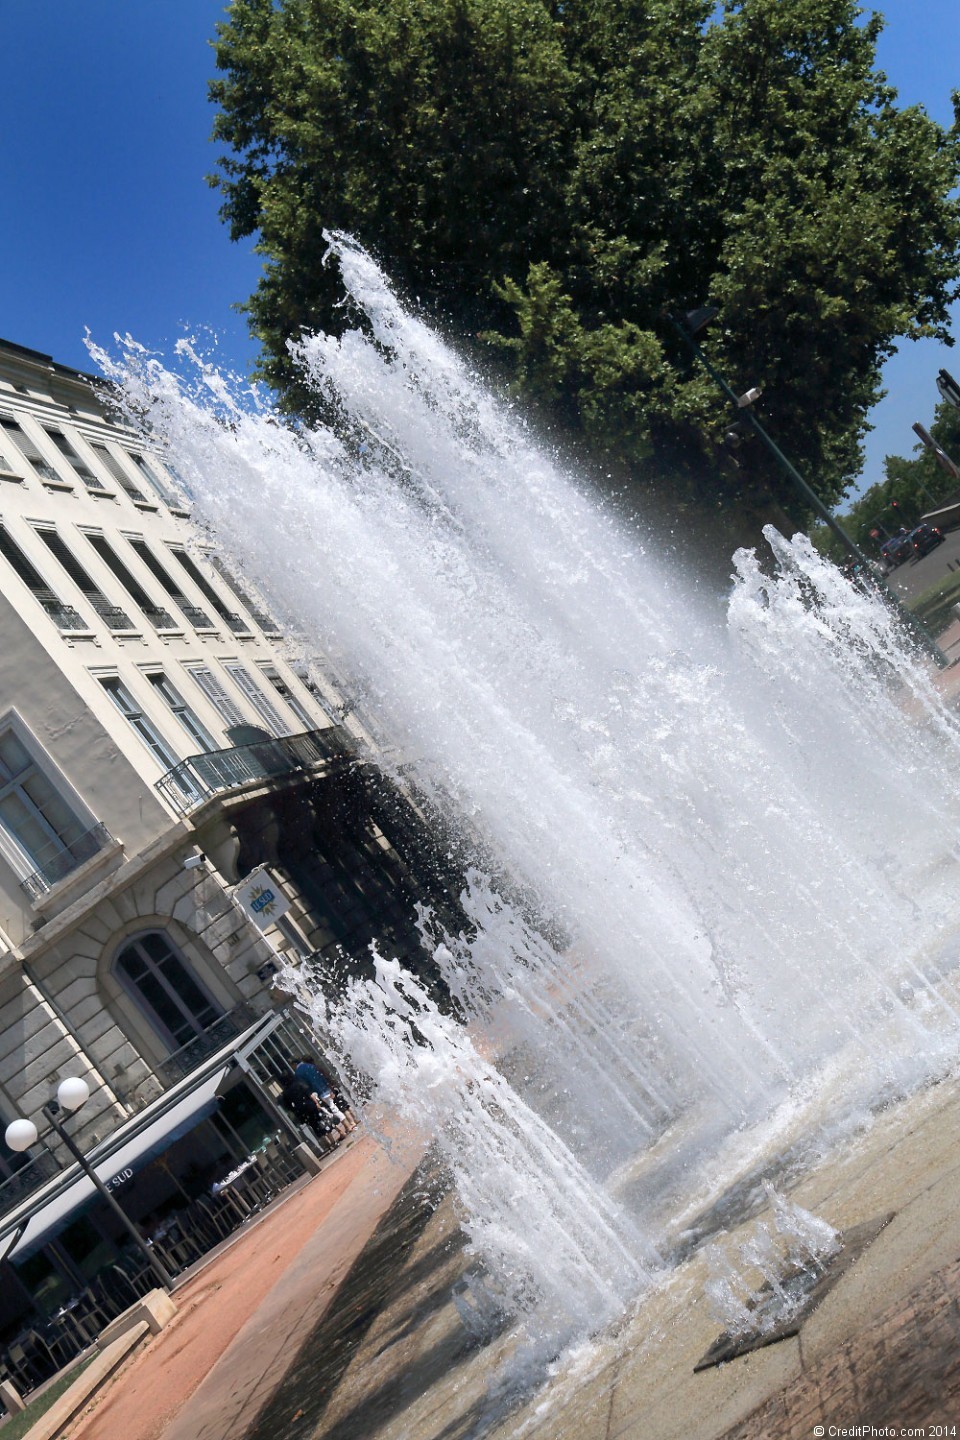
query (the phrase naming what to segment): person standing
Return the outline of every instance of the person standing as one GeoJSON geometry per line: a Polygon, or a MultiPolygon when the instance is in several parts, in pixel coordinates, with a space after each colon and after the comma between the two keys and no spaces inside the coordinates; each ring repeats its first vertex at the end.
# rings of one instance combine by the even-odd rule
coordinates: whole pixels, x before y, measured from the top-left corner
{"type": "Polygon", "coordinates": [[[323,1145],[325,1151],[332,1150],[341,1136],[336,1132],[336,1124],[308,1084],[291,1073],[278,1073],[277,1078],[282,1087],[279,1102],[300,1124],[308,1127],[323,1145]]]}
{"type": "Polygon", "coordinates": [[[357,1121],[348,1107],[340,1108],[337,1102],[341,1097],[336,1096],[330,1080],[317,1066],[310,1056],[303,1056],[295,1068],[296,1078],[306,1084],[317,1097],[321,1107],[327,1111],[341,1130],[340,1139],[355,1128],[357,1121]]]}

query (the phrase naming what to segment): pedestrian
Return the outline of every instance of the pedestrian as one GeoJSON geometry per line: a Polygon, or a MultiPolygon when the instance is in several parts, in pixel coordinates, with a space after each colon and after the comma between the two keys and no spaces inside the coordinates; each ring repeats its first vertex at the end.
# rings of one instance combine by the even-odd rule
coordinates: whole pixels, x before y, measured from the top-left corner
{"type": "Polygon", "coordinates": [[[278,1072],[277,1077],[281,1086],[280,1103],[300,1124],[308,1127],[322,1143],[325,1150],[332,1150],[341,1136],[335,1134],[336,1124],[309,1085],[290,1072],[278,1072]]]}
{"type": "Polygon", "coordinates": [[[335,1091],[331,1081],[317,1066],[311,1056],[303,1056],[298,1062],[295,1072],[296,1078],[307,1084],[323,1106],[342,1129],[343,1136],[356,1127],[356,1119],[349,1108],[335,1091]]]}

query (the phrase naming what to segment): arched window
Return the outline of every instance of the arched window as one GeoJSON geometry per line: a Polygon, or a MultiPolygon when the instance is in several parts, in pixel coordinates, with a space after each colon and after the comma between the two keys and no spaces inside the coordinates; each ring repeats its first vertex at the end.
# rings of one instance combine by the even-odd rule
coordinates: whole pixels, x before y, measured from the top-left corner
{"type": "Polygon", "coordinates": [[[188,966],[186,961],[163,931],[150,931],[135,937],[126,943],[114,962],[114,968],[125,987],[139,1003],[160,1035],[175,1050],[188,1043],[212,1024],[225,1012],[206,992],[188,966]]]}

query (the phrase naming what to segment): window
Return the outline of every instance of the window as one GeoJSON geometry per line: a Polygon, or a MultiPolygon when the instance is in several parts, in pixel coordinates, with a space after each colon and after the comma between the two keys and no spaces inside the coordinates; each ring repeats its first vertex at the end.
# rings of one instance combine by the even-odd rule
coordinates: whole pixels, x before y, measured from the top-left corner
{"type": "Polygon", "coordinates": [[[154,603],[106,538],[101,534],[94,532],[85,532],[90,543],[102,559],[157,630],[163,631],[177,628],[177,623],[167,611],[154,603]]]}
{"type": "Polygon", "coordinates": [[[188,671],[228,726],[241,726],[246,724],[246,718],[234,703],[219,679],[208,666],[190,666],[188,671]]]}
{"type": "Polygon", "coordinates": [[[5,528],[0,524],[0,553],[42,606],[61,631],[86,631],[90,628],[85,618],[73,608],[64,604],[48,586],[33,564],[5,528]]]}
{"type": "Polygon", "coordinates": [[[114,963],[114,969],[124,986],[135,998],[171,1050],[176,1050],[203,1034],[225,1011],[209,996],[191,971],[186,961],[163,931],[150,931],[128,942],[119,953],[114,963]]]}
{"type": "Polygon", "coordinates": [[[101,850],[108,839],[106,831],[80,814],[37,760],[14,726],[10,725],[0,733],[0,824],[8,855],[23,880],[35,875],[39,883],[33,887],[41,893],[101,850]]]}
{"type": "Polygon", "coordinates": [[[317,728],[317,722],[310,716],[298,698],[291,690],[275,666],[264,663],[259,668],[274,690],[281,696],[289,708],[307,730],[317,728]]]}
{"type": "Polygon", "coordinates": [[[100,677],[100,683],[120,712],[145,744],[165,772],[174,768],[178,762],[149,719],[136,704],[131,694],[117,677],[100,677]]]}
{"type": "Polygon", "coordinates": [[[29,464],[34,473],[46,481],[59,482],[60,478],[54,469],[47,461],[33,440],[22,428],[18,421],[11,415],[2,415],[0,419],[0,423],[5,433],[13,442],[20,453],[29,464]]]}
{"type": "Polygon", "coordinates": [[[263,631],[269,634],[280,634],[280,627],[274,619],[251,598],[226,567],[220,557],[208,552],[205,557],[217,571],[231,590],[243,604],[263,631]]]}
{"type": "Polygon", "coordinates": [[[291,733],[290,727],[285,724],[275,709],[266,698],[253,678],[245,668],[238,663],[225,663],[224,667],[269,729],[276,737],[291,733]]]}
{"type": "Polygon", "coordinates": [[[196,629],[212,629],[212,622],[207,614],[191,603],[178,584],[158,561],[144,540],[136,537],[128,537],[130,544],[139,557],[159,582],[165,591],[174,601],[185,616],[196,629]]]}
{"type": "Polygon", "coordinates": [[[194,713],[181,698],[162,671],[148,672],[147,678],[154,689],[190,736],[200,751],[210,752],[218,748],[207,731],[194,713]]]}
{"type": "MultiPolygon", "coordinates": [[[[4,449],[0,449],[0,478],[23,483],[23,478],[16,469],[16,461],[12,463],[4,449]]],[[[5,423],[4,417],[0,416],[0,435],[4,435],[5,423]]],[[[7,446],[8,450],[16,452],[16,448],[12,443],[7,446]]],[[[16,459],[20,459],[19,452],[16,459]]]]}
{"type": "Polygon", "coordinates": [[[103,443],[92,443],[92,448],[99,460],[128,496],[135,501],[143,503],[147,500],[145,495],[134,483],[127,473],[122,464],[103,443]]]}
{"type": "Polygon", "coordinates": [[[177,502],[175,497],[168,488],[162,476],[154,466],[148,463],[142,454],[131,452],[128,457],[137,468],[139,472],[150,487],[156,493],[170,506],[175,506],[177,502]]]}
{"type": "Polygon", "coordinates": [[[47,428],[46,432],[57,448],[78,475],[89,490],[102,491],[106,488],[101,480],[94,473],[73,444],[61,430],[53,428],[47,428]]]}
{"type": "Polygon", "coordinates": [[[37,533],[91,605],[112,631],[131,631],[136,628],[128,615],[120,608],[113,605],[96,584],[73,554],[61,536],[54,530],[37,527],[37,533]]]}
{"type": "Polygon", "coordinates": [[[190,555],[180,547],[170,545],[170,550],[191,579],[215,611],[231,630],[237,633],[250,632],[250,626],[241,616],[230,611],[224,602],[204,576],[190,555]]]}

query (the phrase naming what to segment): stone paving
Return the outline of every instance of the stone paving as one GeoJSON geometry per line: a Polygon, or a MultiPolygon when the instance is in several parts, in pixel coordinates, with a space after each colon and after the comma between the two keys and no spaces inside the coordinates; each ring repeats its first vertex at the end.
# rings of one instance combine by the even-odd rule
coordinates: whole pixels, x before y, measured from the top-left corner
{"type": "MultiPolygon", "coordinates": [[[[545,1385],[518,1399],[502,1388],[516,1357],[516,1337],[504,1330],[481,1346],[464,1331],[452,1294],[471,1258],[437,1168],[421,1167],[401,1190],[403,1171],[378,1166],[367,1140],[262,1230],[235,1259],[234,1272],[199,1278],[195,1309],[155,1340],[77,1429],[86,1440],[350,1440],[740,1440],[788,1440],[862,1426],[960,1427],[960,1088],[949,1079],[889,1108],[806,1171],[785,1165],[782,1151],[768,1165],[795,1202],[845,1230],[894,1212],[894,1217],[803,1323],[797,1335],[695,1375],[694,1368],[723,1329],[704,1294],[708,1270],[702,1248],[692,1248],[615,1330],[565,1357],[545,1385]],[[263,1264],[262,1295],[227,1347],[211,1353],[205,1379],[197,1355],[241,1292],[228,1290],[252,1279],[256,1264],[263,1264]],[[318,1229],[310,1235],[305,1207],[334,1181],[341,1194],[316,1207],[318,1229]],[[275,1225],[297,1221],[300,1253],[282,1249],[275,1225]],[[189,1359],[193,1395],[173,1401],[179,1368],[189,1359]]],[[[734,1234],[757,1213],[759,1171],[750,1169],[710,1204],[734,1234]]]]}
{"type": "Polygon", "coordinates": [[[960,1149],[960,1095],[953,1081],[932,1087],[891,1109],[792,1187],[791,1198],[839,1227],[850,1228],[893,1210],[896,1216],[801,1326],[799,1335],[695,1375],[693,1369],[722,1329],[705,1298],[706,1262],[697,1250],[648,1295],[633,1317],[569,1358],[546,1386],[517,1404],[497,1392],[515,1343],[506,1333],[479,1347],[464,1333],[451,1296],[468,1260],[451,1203],[425,1199],[422,1183],[410,1186],[338,1294],[338,1312],[348,1316],[349,1339],[337,1335],[335,1312],[307,1338],[296,1363],[244,1434],[247,1440],[475,1440],[798,1440],[830,1427],[960,1425],[960,1149]]]}
{"type": "Polygon", "coordinates": [[[819,1424],[822,1433],[861,1426],[883,1431],[885,1427],[912,1428],[933,1436],[936,1426],[960,1429],[960,1260],[954,1261],[839,1347],[836,1353],[802,1373],[797,1382],[756,1409],[749,1417],[726,1432],[724,1440],[810,1440],[819,1424]]]}

